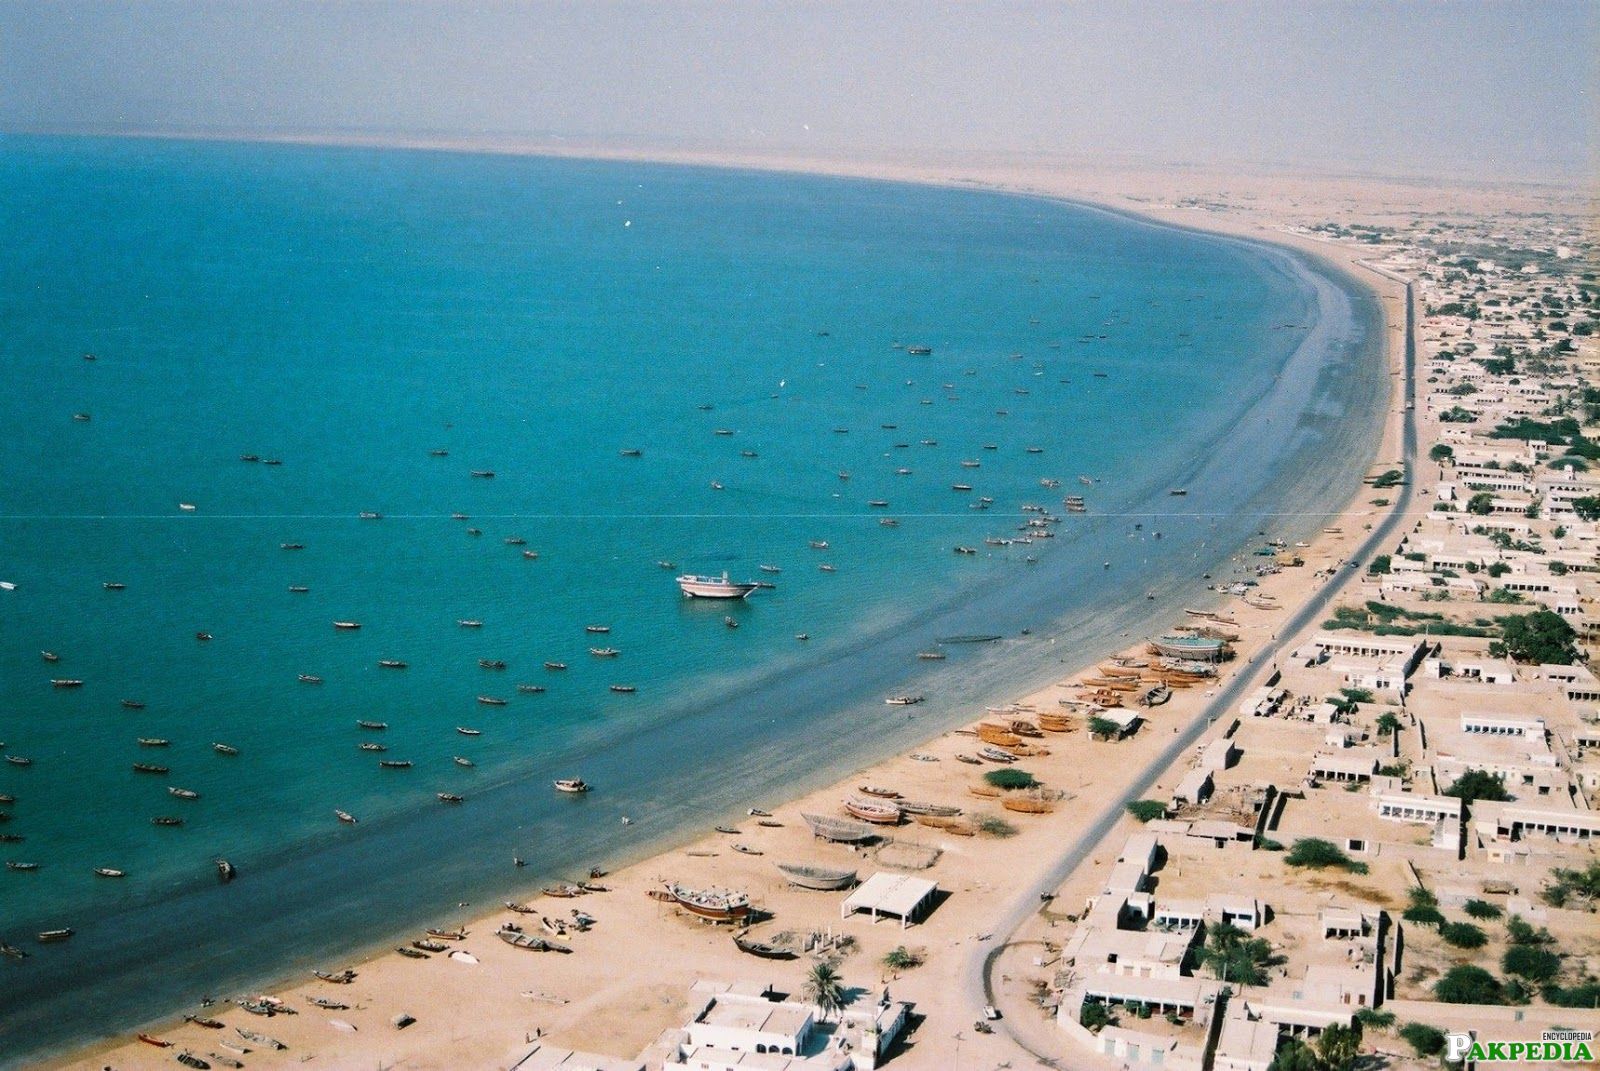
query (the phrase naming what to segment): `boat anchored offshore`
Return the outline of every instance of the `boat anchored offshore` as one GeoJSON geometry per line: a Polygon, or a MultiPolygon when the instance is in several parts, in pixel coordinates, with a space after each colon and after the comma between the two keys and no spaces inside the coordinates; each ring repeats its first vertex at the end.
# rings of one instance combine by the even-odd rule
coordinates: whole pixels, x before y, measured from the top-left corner
{"type": "Polygon", "coordinates": [[[676,581],[685,596],[699,598],[742,599],[747,597],[758,588],[756,584],[730,581],[727,571],[720,577],[716,577],[685,574],[677,577],[676,581]]]}

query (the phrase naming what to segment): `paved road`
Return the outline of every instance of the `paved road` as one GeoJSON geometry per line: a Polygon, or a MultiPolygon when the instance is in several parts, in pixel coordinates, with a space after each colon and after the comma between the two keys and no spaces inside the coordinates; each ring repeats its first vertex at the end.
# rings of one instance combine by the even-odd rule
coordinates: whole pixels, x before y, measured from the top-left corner
{"type": "MultiPolygon", "coordinates": [[[[1057,889],[1121,820],[1127,803],[1142,797],[1168,767],[1200,738],[1215,718],[1227,715],[1262,674],[1305,629],[1325,613],[1330,603],[1360,571],[1348,566],[1331,579],[1278,628],[1274,639],[1253,657],[1254,667],[1238,672],[1172,741],[1138,773],[1120,794],[1108,799],[1093,823],[1035,881],[1018,890],[992,928],[993,939],[969,950],[958,977],[965,1005],[975,1020],[982,1017],[983,1006],[994,1002],[993,965],[1020,928],[1040,909],[1041,895],[1057,889]]],[[[1348,561],[1351,566],[1367,561],[1381,548],[1390,545],[1412,506],[1418,469],[1415,413],[1415,369],[1414,292],[1407,282],[1403,385],[1402,450],[1407,480],[1401,487],[1395,509],[1364,539],[1348,561]]],[[[1030,1048],[1010,1031],[1003,1019],[992,1025],[1041,1063],[1052,1068],[1060,1065],[1053,1059],[1030,1048]]]]}

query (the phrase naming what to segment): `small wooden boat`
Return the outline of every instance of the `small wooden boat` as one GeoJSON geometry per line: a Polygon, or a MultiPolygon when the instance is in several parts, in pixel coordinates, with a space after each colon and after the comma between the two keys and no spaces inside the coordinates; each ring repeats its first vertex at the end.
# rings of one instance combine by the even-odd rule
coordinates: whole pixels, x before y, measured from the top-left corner
{"type": "Polygon", "coordinates": [[[590,791],[590,787],[582,778],[557,779],[553,783],[557,791],[572,794],[581,794],[590,791]]]}
{"type": "Polygon", "coordinates": [[[252,1030],[236,1027],[235,1031],[240,1037],[249,1042],[274,1050],[283,1050],[287,1048],[285,1044],[271,1037],[252,1030]]]}
{"type": "Polygon", "coordinates": [[[441,941],[430,939],[421,939],[412,942],[412,947],[425,952],[436,953],[448,951],[450,946],[441,941]]]}
{"type": "Polygon", "coordinates": [[[434,928],[430,928],[425,931],[429,936],[443,940],[458,941],[464,940],[468,933],[462,928],[458,928],[454,930],[446,930],[434,928]]]}
{"type": "Polygon", "coordinates": [[[484,705],[495,706],[504,706],[508,704],[508,699],[485,695],[481,695],[477,697],[477,702],[484,705]]]}
{"type": "Polygon", "coordinates": [[[609,686],[609,690],[614,693],[623,694],[634,694],[637,690],[635,685],[624,685],[614,684],[609,686]]]}
{"type": "MultiPolygon", "coordinates": [[[[237,1069],[241,1069],[246,1066],[242,1061],[230,1056],[226,1056],[213,1052],[208,1052],[207,1057],[211,1060],[224,1067],[237,1069]]],[[[218,1047],[229,1047],[225,1043],[218,1047]]]]}
{"type": "Polygon", "coordinates": [[[461,726],[457,726],[456,731],[461,735],[473,737],[481,735],[481,730],[461,726]]]}
{"type": "Polygon", "coordinates": [[[371,752],[384,752],[388,750],[387,745],[373,742],[364,742],[357,745],[360,750],[371,752]]]}
{"type": "Polygon", "coordinates": [[[478,659],[478,665],[482,668],[492,670],[503,670],[507,668],[507,663],[502,660],[478,659]]]}
{"type": "Polygon", "coordinates": [[[120,869],[105,867],[96,867],[93,872],[98,876],[108,878],[122,878],[126,877],[126,872],[120,869]]]}
{"type": "Polygon", "coordinates": [[[920,695],[898,695],[885,698],[885,704],[893,706],[908,706],[917,704],[923,701],[924,697],[920,695]]]}
{"type": "Polygon", "coordinates": [[[503,541],[505,545],[516,546],[526,546],[526,540],[521,537],[514,536],[510,537],[506,537],[503,541]]]}
{"type": "Polygon", "coordinates": [[[296,542],[284,542],[280,544],[280,549],[287,551],[297,551],[305,549],[305,544],[296,542]]]}
{"type": "Polygon", "coordinates": [[[902,819],[902,813],[899,807],[891,803],[852,797],[844,801],[844,807],[849,814],[865,822],[881,825],[898,825],[902,819]]]}
{"type": "Polygon", "coordinates": [[[349,1005],[333,999],[319,996],[307,996],[307,1002],[317,1007],[327,1010],[347,1010],[349,1005]]]}
{"type": "Polygon", "coordinates": [[[0,956],[20,960],[27,958],[29,953],[22,949],[4,942],[0,942],[0,956]]]}
{"type": "Polygon", "coordinates": [[[360,623],[355,621],[339,621],[337,620],[333,622],[333,627],[337,630],[351,631],[358,630],[362,627],[360,623]]]}
{"type": "Polygon", "coordinates": [[[223,1029],[224,1025],[221,1021],[208,1017],[192,1015],[186,1015],[182,1018],[187,1022],[209,1029],[223,1029]]]}
{"type": "Polygon", "coordinates": [[[63,689],[79,688],[83,686],[84,681],[80,679],[52,679],[50,683],[54,688],[63,689]]]}
{"type": "Polygon", "coordinates": [[[944,652],[934,651],[922,651],[917,653],[917,658],[923,660],[945,660],[947,656],[944,652]]]}
{"type": "Polygon", "coordinates": [[[911,815],[928,815],[948,817],[953,817],[961,814],[961,808],[949,805],[942,805],[918,801],[902,800],[897,802],[902,811],[911,815]]]}
{"type": "Polygon", "coordinates": [[[178,827],[184,825],[184,818],[173,816],[156,816],[150,820],[153,825],[164,827],[178,827]]]}
{"type": "Polygon", "coordinates": [[[308,593],[310,590],[309,586],[303,585],[290,585],[287,590],[291,593],[295,593],[299,594],[308,593]]]}
{"type": "Polygon", "coordinates": [[[241,753],[238,748],[230,745],[218,742],[213,742],[211,746],[216,753],[226,756],[237,756],[241,753]]]}
{"type": "Polygon", "coordinates": [[[836,567],[830,564],[824,563],[818,566],[819,571],[829,573],[836,572],[836,567]]]}
{"type": "Polygon", "coordinates": [[[160,1048],[168,1048],[173,1046],[173,1042],[158,1038],[146,1033],[139,1033],[136,1036],[139,1041],[160,1048]]]}
{"type": "Polygon", "coordinates": [[[570,947],[558,944],[530,934],[526,934],[517,929],[503,928],[495,934],[502,940],[513,947],[540,952],[551,951],[565,953],[571,953],[570,947]]]}
{"type": "Polygon", "coordinates": [[[430,958],[427,953],[413,948],[402,946],[394,948],[396,952],[405,957],[415,959],[426,959],[430,958]]]}
{"type": "Polygon", "coordinates": [[[8,755],[4,757],[8,763],[15,766],[24,767],[31,766],[33,762],[31,758],[15,755],[8,755]]]}
{"type": "Polygon", "coordinates": [[[733,939],[735,945],[741,952],[762,958],[776,960],[791,960],[797,958],[797,953],[787,948],[767,943],[753,941],[736,934],[733,939]]]}
{"type": "Polygon", "coordinates": [[[392,669],[406,669],[408,664],[404,661],[389,659],[383,659],[378,661],[377,665],[381,668],[392,669]]]}
{"type": "Polygon", "coordinates": [[[8,861],[4,864],[8,870],[19,872],[31,872],[39,870],[41,864],[34,862],[12,861],[8,861]]]}
{"type": "Polygon", "coordinates": [[[454,764],[462,767],[469,768],[476,766],[470,759],[456,755],[453,759],[454,764]]]}
{"type": "Polygon", "coordinates": [[[882,799],[893,800],[900,800],[901,794],[894,790],[879,786],[865,785],[858,788],[859,792],[863,795],[882,799]]]}
{"type": "Polygon", "coordinates": [[[320,980],[334,984],[349,984],[354,981],[357,975],[353,969],[347,968],[339,972],[332,973],[314,969],[313,975],[320,980]]]}
{"type": "Polygon", "coordinates": [[[539,551],[526,549],[522,551],[522,558],[529,560],[535,560],[539,558],[539,551]]]}
{"type": "Polygon", "coordinates": [[[170,746],[170,740],[165,738],[137,738],[138,745],[142,747],[166,747],[170,746]]]}
{"type": "Polygon", "coordinates": [[[744,893],[717,889],[697,890],[674,883],[668,883],[666,889],[671,895],[675,903],[698,917],[714,922],[737,921],[748,917],[751,907],[749,897],[744,893]]]}
{"type": "Polygon", "coordinates": [[[742,854],[754,856],[760,856],[764,854],[762,851],[741,843],[734,843],[732,846],[733,850],[742,854]]]}
{"type": "Polygon", "coordinates": [[[588,625],[584,627],[586,633],[595,634],[606,634],[611,632],[611,626],[607,625],[588,625]]]}
{"type": "Polygon", "coordinates": [[[339,821],[343,823],[352,825],[357,824],[359,820],[351,814],[342,810],[335,809],[334,813],[339,821]]]}
{"type": "Polygon", "coordinates": [[[606,647],[602,648],[589,648],[589,655],[600,658],[616,658],[621,653],[618,649],[611,647],[606,647]]]}
{"type": "Polygon", "coordinates": [[[574,883],[565,883],[546,887],[541,891],[543,895],[559,898],[574,898],[581,895],[584,891],[582,887],[574,883]]]}
{"type": "Polygon", "coordinates": [[[385,730],[389,727],[386,722],[366,720],[358,720],[356,724],[363,730],[380,731],[385,730]]]}
{"type": "Polygon", "coordinates": [[[541,685],[526,683],[520,683],[516,686],[519,693],[528,694],[541,694],[546,691],[545,687],[541,685]]]}
{"type": "Polygon", "coordinates": [[[169,794],[177,798],[187,800],[199,800],[200,794],[193,790],[179,787],[169,786],[168,789],[169,794]]]}
{"type": "Polygon", "coordinates": [[[872,826],[862,822],[844,818],[802,813],[801,817],[805,820],[815,836],[839,843],[855,843],[868,840],[878,835],[872,826]]]}
{"type": "Polygon", "coordinates": [[[1003,764],[1009,764],[1017,761],[1017,756],[1009,752],[993,746],[987,746],[979,750],[979,756],[992,762],[1003,764]]]}
{"type": "Polygon", "coordinates": [[[36,936],[37,941],[42,944],[59,943],[68,940],[74,935],[75,931],[69,927],[38,932],[36,936]]]}
{"type": "Polygon", "coordinates": [[[447,793],[443,792],[436,792],[435,795],[440,802],[454,804],[458,804],[464,802],[464,797],[458,794],[447,793]]]}
{"type": "Polygon", "coordinates": [[[126,583],[108,581],[102,583],[103,589],[110,591],[121,591],[126,589],[126,583]]]}
{"type": "Polygon", "coordinates": [[[1054,808],[1050,802],[1036,797],[1008,795],[1002,801],[1002,808],[1018,813],[1041,814],[1047,814],[1052,812],[1054,808]]]}
{"type": "Polygon", "coordinates": [[[471,475],[473,478],[490,479],[494,478],[495,474],[494,470],[471,470],[471,475]]]}
{"type": "Polygon", "coordinates": [[[954,548],[954,552],[961,555],[977,555],[976,548],[962,545],[958,545],[954,548]]]}
{"type": "Polygon", "coordinates": [[[536,914],[538,910],[523,903],[508,900],[503,902],[506,908],[516,913],[523,914],[536,914]]]}
{"type": "Polygon", "coordinates": [[[55,663],[60,661],[60,655],[52,651],[41,651],[41,658],[48,663],[55,663]]]}
{"type": "Polygon", "coordinates": [[[170,772],[170,768],[166,766],[146,763],[134,763],[131,768],[136,772],[152,774],[165,774],[170,772]]]}
{"type": "Polygon", "coordinates": [[[380,760],[379,764],[380,768],[391,769],[408,769],[413,766],[413,762],[409,760],[380,760]]]}
{"type": "Polygon", "coordinates": [[[778,863],[777,868],[791,884],[804,888],[820,891],[831,891],[845,888],[855,884],[858,872],[854,869],[833,868],[808,864],[778,863]]]}
{"type": "Polygon", "coordinates": [[[458,626],[464,628],[482,628],[482,621],[473,619],[459,619],[457,622],[458,626]]]}
{"type": "Polygon", "coordinates": [[[377,520],[382,519],[383,515],[381,512],[371,511],[361,511],[358,515],[358,519],[367,520],[377,520]]]}
{"type": "Polygon", "coordinates": [[[642,456],[642,450],[635,448],[626,448],[619,451],[621,457],[637,458],[642,456]]]}
{"type": "Polygon", "coordinates": [[[557,661],[547,661],[543,664],[545,669],[552,671],[562,671],[568,668],[566,663],[557,661]]]}
{"type": "Polygon", "coordinates": [[[238,873],[237,868],[225,858],[216,858],[215,865],[219,880],[225,884],[230,882],[236,878],[238,873]]]}
{"type": "Polygon", "coordinates": [[[429,455],[435,457],[444,457],[448,456],[449,452],[447,449],[438,448],[430,450],[429,455]]]}
{"type": "Polygon", "coordinates": [[[323,678],[319,676],[306,674],[300,674],[298,677],[299,682],[307,684],[319,684],[323,683],[323,678]]]}

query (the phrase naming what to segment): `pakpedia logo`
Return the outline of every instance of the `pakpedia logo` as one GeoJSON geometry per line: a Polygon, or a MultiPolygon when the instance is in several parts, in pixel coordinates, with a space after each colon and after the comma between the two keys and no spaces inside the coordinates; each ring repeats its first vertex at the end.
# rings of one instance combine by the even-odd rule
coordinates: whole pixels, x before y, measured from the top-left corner
{"type": "Polygon", "coordinates": [[[1467,1033],[1446,1033],[1446,1060],[1453,1063],[1465,1060],[1476,1062],[1592,1062],[1595,1058],[1593,1054],[1594,1036],[1593,1031],[1571,1030],[1546,1030],[1538,1041],[1489,1041],[1477,1040],[1467,1033]]]}

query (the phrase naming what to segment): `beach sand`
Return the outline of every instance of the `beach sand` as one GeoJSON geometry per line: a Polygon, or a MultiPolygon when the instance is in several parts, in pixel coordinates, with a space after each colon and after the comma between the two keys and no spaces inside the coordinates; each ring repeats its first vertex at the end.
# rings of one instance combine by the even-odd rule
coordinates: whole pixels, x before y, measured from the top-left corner
{"type": "MultiPolygon", "coordinates": [[[[353,965],[358,975],[349,986],[294,979],[267,988],[299,1013],[263,1019],[222,1002],[206,1011],[227,1024],[221,1031],[178,1022],[155,1024],[148,1031],[203,1056],[244,1026],[283,1041],[286,1051],[252,1051],[244,1060],[251,1069],[285,1066],[446,1068],[509,1067],[540,1037],[550,1044],[634,1058],[665,1029],[683,1024],[692,982],[754,980],[796,993],[810,964],[807,958],[777,964],[736,951],[725,927],[712,927],[644,895],[665,880],[744,889],[771,920],[754,927],[753,938],[828,932],[855,940],[839,969],[845,983],[875,995],[885,985],[924,1018],[893,1065],[909,1068],[1035,1064],[1006,1037],[975,1035],[957,974],[1015,891],[1046,873],[1052,861],[1207,705],[1215,686],[1177,691],[1133,738],[1118,742],[1094,742],[1082,728],[1036,741],[1050,752],[1016,764],[1065,796],[1050,815],[1015,814],[970,791],[984,770],[955,760],[979,744],[959,731],[943,733],[915,749],[937,763],[898,756],[774,810],[775,829],[741,813],[724,816],[738,835],[712,833],[602,879],[611,891],[569,900],[525,894],[537,911],[556,919],[577,907],[597,920],[591,932],[569,935],[572,956],[514,950],[493,936],[498,924],[513,920],[537,931],[537,917],[470,903],[437,926],[465,925],[467,938],[452,944],[477,960],[471,964],[440,954],[421,962],[390,953],[353,965]],[[895,868],[870,849],[857,851],[813,839],[800,813],[841,814],[840,802],[861,784],[885,785],[910,798],[960,806],[969,814],[1001,814],[1018,829],[1015,837],[964,837],[913,824],[891,831],[896,845],[938,851],[938,862],[921,872],[949,894],[925,922],[903,931],[894,922],[838,918],[843,895],[790,888],[772,864],[793,861],[857,867],[861,877],[895,868]],[[880,965],[884,954],[902,944],[926,959],[922,965],[893,977],[880,965]],[[350,1004],[349,1010],[324,1011],[305,1002],[313,994],[350,1004]],[[417,1021],[399,1030],[390,1021],[403,1012],[417,1021]],[[763,854],[735,853],[734,841],[763,854]]],[[[1337,264],[1383,297],[1391,367],[1401,363],[1402,287],[1360,266],[1356,251],[1287,232],[1307,220],[1402,213],[1405,196],[1445,197],[1444,192],[1361,182],[1258,176],[1217,188],[1195,173],[1113,172],[1092,176],[1045,164],[991,163],[976,167],[721,156],[670,157],[677,162],[777,168],[1012,190],[1095,202],[1175,223],[1292,246],[1337,264]],[[1199,198],[1211,207],[1182,207],[1199,198]]],[[[1265,676],[1252,654],[1298,606],[1339,568],[1381,513],[1362,489],[1343,519],[1299,551],[1306,564],[1265,579],[1259,589],[1284,609],[1262,611],[1233,598],[1213,608],[1238,621],[1238,656],[1223,673],[1265,676]]],[[[175,1049],[156,1049],[131,1039],[91,1049],[46,1066],[94,1069],[171,1066],[175,1049]]],[[[1071,690],[1053,686],[1028,695],[996,695],[992,702],[1055,711],[1071,690]]],[[[1392,404],[1376,463],[1386,468],[1400,457],[1401,412],[1392,404]]],[[[585,152],[570,155],[663,159],[665,154],[585,152]]],[[[1473,190],[1460,196],[1463,212],[1493,195],[1473,190]]],[[[884,707],[884,718],[915,716],[915,708],[884,707]]]]}

